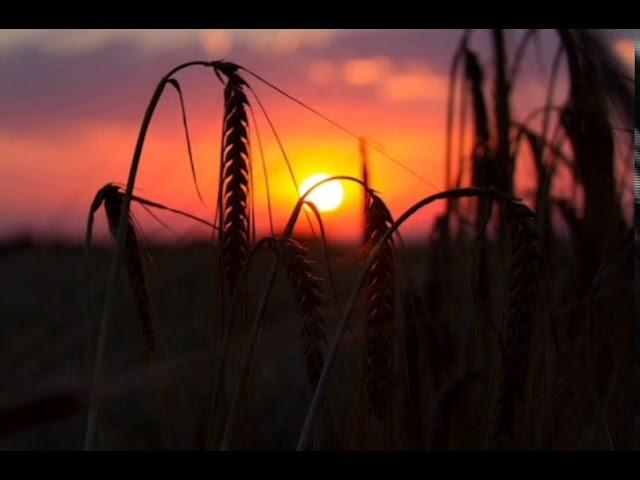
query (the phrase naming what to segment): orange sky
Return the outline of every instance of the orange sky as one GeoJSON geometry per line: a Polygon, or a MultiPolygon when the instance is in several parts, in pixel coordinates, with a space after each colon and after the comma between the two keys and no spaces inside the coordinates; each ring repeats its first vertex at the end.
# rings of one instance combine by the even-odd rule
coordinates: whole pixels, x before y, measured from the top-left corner
{"type": "MultiPolygon", "coordinates": [[[[396,216],[419,199],[443,187],[445,113],[448,65],[460,31],[339,31],[243,32],[239,31],[109,32],[0,32],[0,105],[4,119],[0,126],[0,238],[23,232],[42,238],[81,239],[91,198],[97,189],[109,181],[125,181],[142,114],[159,76],[179,62],[197,58],[225,58],[249,67],[358,134],[363,135],[428,181],[424,184],[375,151],[370,151],[371,185],[381,193],[396,216]]],[[[148,136],[137,184],[137,194],[212,219],[216,195],[219,152],[222,86],[211,72],[199,69],[178,76],[184,90],[200,187],[207,205],[201,205],[193,187],[176,93],[168,89],[159,107],[148,136]]],[[[292,163],[298,182],[317,172],[339,175],[361,175],[357,140],[247,76],[264,103],[292,163]]],[[[253,101],[268,169],[276,228],[281,230],[297,195],[270,127],[253,101]]],[[[553,35],[546,34],[539,63],[533,50],[525,63],[522,82],[514,93],[514,110],[522,116],[543,102],[545,70],[553,53],[553,35]]],[[[353,240],[359,237],[360,190],[347,184],[344,206],[322,216],[332,239],[353,240]]],[[[169,240],[207,234],[205,229],[169,214],[159,214],[176,232],[168,231],[142,211],[135,210],[146,237],[169,240]]],[[[255,133],[252,137],[257,228],[261,235],[268,231],[266,196],[255,133]]],[[[633,34],[623,32],[612,36],[615,48],[630,66],[633,61],[633,34]]],[[[430,214],[416,219],[405,228],[408,237],[424,233],[430,214]]],[[[487,33],[477,32],[477,47],[488,67],[491,59],[486,48],[487,33]]],[[[97,226],[98,239],[107,238],[102,213],[97,226]]],[[[530,175],[524,166],[517,180],[525,189],[530,175]]],[[[521,32],[509,32],[510,38],[517,41],[521,32]]]]}

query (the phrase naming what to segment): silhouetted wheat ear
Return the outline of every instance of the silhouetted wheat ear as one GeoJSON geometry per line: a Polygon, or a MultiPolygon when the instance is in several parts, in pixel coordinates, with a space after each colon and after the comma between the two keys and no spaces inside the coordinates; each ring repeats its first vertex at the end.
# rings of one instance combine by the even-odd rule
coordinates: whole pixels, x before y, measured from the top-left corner
{"type": "MultiPolygon", "coordinates": [[[[484,94],[484,71],[475,53],[467,49],[465,53],[465,75],[469,85],[472,101],[474,124],[474,142],[472,154],[472,168],[471,181],[473,186],[484,187],[489,187],[493,181],[492,167],[493,153],[490,147],[491,135],[487,104],[484,94]]],[[[480,226],[482,213],[487,203],[487,199],[477,199],[476,226],[480,226]]]]}
{"type": "Polygon", "coordinates": [[[229,291],[233,291],[240,271],[248,253],[250,238],[249,226],[250,226],[248,201],[249,181],[248,167],[250,147],[246,108],[249,104],[244,88],[247,84],[237,73],[237,66],[231,64],[225,66],[223,72],[227,78],[224,94],[224,114],[221,153],[221,171],[220,186],[222,207],[220,211],[222,255],[225,280],[229,291]]]}
{"type": "Polygon", "coordinates": [[[510,154],[510,147],[509,134],[511,123],[511,108],[510,103],[511,89],[510,80],[507,72],[509,60],[505,40],[505,32],[501,29],[492,29],[492,35],[495,66],[494,71],[494,111],[496,140],[494,153],[493,185],[500,191],[511,195],[513,188],[513,181],[514,159],[510,154]]]}
{"type": "MultiPolygon", "coordinates": [[[[367,397],[371,410],[378,420],[383,421],[386,417],[393,388],[393,344],[395,305],[395,285],[393,244],[391,236],[386,242],[369,270],[365,283],[366,307],[365,329],[366,347],[366,358],[364,364],[364,379],[367,397]]],[[[380,197],[373,193],[367,193],[367,201],[365,233],[369,249],[376,245],[393,222],[390,212],[380,197]]]]}
{"type": "Polygon", "coordinates": [[[469,50],[465,50],[465,74],[471,90],[471,94],[474,116],[474,121],[476,140],[477,144],[481,143],[487,149],[490,138],[490,130],[486,102],[483,91],[484,85],[484,72],[476,54],[469,50]]]}
{"type": "Polygon", "coordinates": [[[494,438],[498,447],[503,447],[509,439],[513,439],[514,419],[518,402],[522,400],[528,376],[528,362],[530,341],[533,319],[539,297],[540,275],[543,264],[542,248],[537,227],[536,215],[526,206],[518,201],[507,204],[505,212],[510,235],[511,251],[510,274],[507,296],[505,336],[502,354],[502,380],[500,385],[496,426],[494,438]]]}
{"type": "Polygon", "coordinates": [[[320,312],[322,301],[320,279],[315,273],[309,255],[308,248],[299,242],[289,238],[275,237],[268,243],[280,261],[285,271],[294,296],[297,311],[301,318],[301,337],[303,345],[307,371],[312,389],[316,388],[324,363],[324,356],[323,351],[326,347],[325,321],[320,312]]]}
{"type": "MultiPolygon", "coordinates": [[[[141,256],[139,243],[134,224],[129,217],[126,234],[124,254],[126,267],[135,306],[136,314],[142,328],[147,356],[151,358],[156,354],[156,340],[154,330],[154,325],[150,311],[150,301],[141,256]]],[[[104,189],[104,203],[110,231],[114,239],[116,239],[124,194],[115,186],[109,186],[104,189]]]]}

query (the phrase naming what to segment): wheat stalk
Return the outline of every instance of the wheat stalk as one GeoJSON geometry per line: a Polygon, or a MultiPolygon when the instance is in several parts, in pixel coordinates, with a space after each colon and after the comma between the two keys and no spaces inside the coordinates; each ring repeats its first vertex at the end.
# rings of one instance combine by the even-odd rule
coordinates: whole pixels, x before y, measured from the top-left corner
{"type": "Polygon", "coordinates": [[[298,441],[297,450],[303,450],[307,448],[318,412],[328,384],[329,372],[333,367],[343,334],[347,327],[360,292],[370,269],[376,258],[385,247],[388,239],[397,231],[400,226],[424,207],[438,200],[481,196],[510,202],[513,199],[492,189],[474,188],[462,188],[441,192],[422,199],[409,208],[393,222],[372,250],[352,287],[348,301],[338,322],[335,334],[329,348],[325,362],[318,384],[307,412],[304,424],[298,441]]]}
{"type": "MultiPolygon", "coordinates": [[[[458,72],[458,68],[464,59],[470,34],[470,30],[465,30],[456,49],[450,66],[448,78],[447,110],[446,123],[445,146],[445,187],[448,189],[451,185],[451,166],[452,138],[454,118],[455,96],[455,89],[458,72]]],[[[462,87],[464,88],[464,82],[461,82],[462,87]]],[[[462,103],[465,103],[463,98],[462,103]]]]}
{"type": "MultiPolygon", "coordinates": [[[[301,243],[288,237],[272,237],[262,238],[251,251],[249,258],[253,258],[257,249],[266,244],[271,250],[284,270],[293,293],[296,309],[301,318],[301,337],[309,381],[312,389],[316,386],[323,363],[323,350],[326,346],[325,322],[320,312],[322,297],[320,285],[320,279],[315,273],[309,255],[308,248],[301,243]]],[[[255,343],[250,342],[244,357],[225,424],[221,445],[221,450],[228,447],[231,423],[234,417],[240,394],[246,384],[249,374],[251,362],[255,354],[255,343]]],[[[246,275],[247,263],[241,273],[241,277],[246,275]]]]}
{"type": "Polygon", "coordinates": [[[572,148],[577,179],[584,189],[584,225],[579,267],[578,288],[584,292],[589,291],[588,279],[594,276],[607,251],[613,246],[617,235],[623,231],[625,223],[623,211],[616,190],[616,144],[613,126],[613,105],[617,103],[620,120],[630,126],[632,116],[633,92],[628,82],[624,82],[621,67],[604,41],[588,30],[559,29],[558,33],[565,50],[569,77],[569,95],[560,122],[572,148]]]}
{"type": "Polygon", "coordinates": [[[508,202],[505,213],[510,235],[511,249],[510,276],[507,294],[506,319],[506,336],[503,343],[502,356],[502,376],[499,388],[498,408],[495,429],[493,438],[498,448],[503,448],[514,439],[514,421],[518,404],[522,401],[526,383],[528,379],[529,347],[533,320],[539,295],[540,275],[543,262],[541,242],[538,234],[536,216],[526,205],[520,202],[508,202]]]}
{"type": "MultiPolygon", "coordinates": [[[[486,102],[483,90],[484,86],[484,72],[476,54],[469,49],[465,49],[465,75],[469,85],[471,96],[474,121],[474,133],[475,137],[472,155],[472,185],[479,187],[489,187],[492,183],[492,154],[490,146],[490,128],[486,102]]],[[[486,207],[486,200],[479,199],[477,204],[476,221],[478,227],[481,221],[482,213],[486,207]]]]}
{"type": "MultiPolygon", "coordinates": [[[[104,357],[106,348],[107,333],[113,302],[113,293],[123,257],[128,214],[133,190],[148,129],[154,113],[166,86],[174,74],[186,68],[193,66],[203,66],[210,67],[213,62],[201,61],[191,61],[180,65],[172,69],[160,79],[148,104],[141,124],[129,171],[127,183],[122,205],[122,212],[117,231],[117,239],[109,271],[109,275],[98,336],[98,343],[93,375],[93,384],[95,385],[102,375],[104,357]]],[[[88,450],[94,447],[96,439],[96,424],[97,412],[92,402],[90,408],[87,423],[84,448],[88,450]]]]}
{"type": "Polygon", "coordinates": [[[513,176],[515,159],[510,155],[509,133],[511,124],[510,94],[511,88],[510,80],[507,73],[508,62],[503,29],[492,29],[492,37],[495,62],[494,81],[494,113],[496,129],[496,135],[495,156],[493,177],[494,187],[510,195],[513,190],[513,176]]]}
{"type": "MultiPolygon", "coordinates": [[[[215,427],[216,418],[221,400],[223,386],[230,340],[230,334],[234,320],[234,313],[237,307],[241,290],[237,284],[233,291],[223,335],[221,361],[217,367],[213,381],[213,394],[211,398],[207,423],[207,446],[211,446],[215,427]]],[[[257,308],[243,357],[240,378],[236,386],[236,394],[240,390],[242,381],[247,378],[251,362],[262,327],[264,316],[278,271],[279,262],[275,258],[269,273],[267,282],[257,308]]],[[[317,188],[327,182],[339,180],[348,181],[363,185],[362,181],[354,177],[344,175],[326,178],[311,187],[301,195],[291,213],[283,233],[283,237],[287,238],[291,236],[303,206],[307,202],[306,198],[317,188]]],[[[251,250],[248,258],[239,274],[239,280],[245,278],[248,269],[249,259],[267,239],[262,238],[251,250]]],[[[234,408],[235,400],[230,408],[234,408]]]]}

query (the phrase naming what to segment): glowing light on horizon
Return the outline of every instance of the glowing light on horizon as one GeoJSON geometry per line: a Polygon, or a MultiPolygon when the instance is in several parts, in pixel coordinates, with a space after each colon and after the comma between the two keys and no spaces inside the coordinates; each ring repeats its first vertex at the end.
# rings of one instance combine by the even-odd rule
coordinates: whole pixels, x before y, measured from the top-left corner
{"type": "MultiPolygon", "coordinates": [[[[342,185],[338,180],[326,182],[315,189],[306,197],[308,201],[312,202],[320,211],[326,212],[335,210],[343,203],[344,197],[344,190],[342,185]]],[[[330,175],[323,173],[317,173],[307,178],[300,186],[300,194],[302,195],[312,187],[322,181],[330,177],[330,175]]]]}

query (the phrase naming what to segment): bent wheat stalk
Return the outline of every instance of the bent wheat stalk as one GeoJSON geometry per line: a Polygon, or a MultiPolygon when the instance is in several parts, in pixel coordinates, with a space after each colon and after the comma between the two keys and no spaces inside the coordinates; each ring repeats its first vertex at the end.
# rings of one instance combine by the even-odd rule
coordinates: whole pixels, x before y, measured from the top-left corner
{"type": "MultiPolygon", "coordinates": [[[[381,422],[386,419],[391,394],[393,390],[393,342],[395,307],[395,284],[393,246],[393,238],[388,237],[380,254],[370,267],[365,283],[366,301],[365,335],[366,341],[366,359],[364,365],[364,378],[367,397],[372,413],[381,422]]],[[[391,214],[381,198],[373,193],[367,193],[366,221],[365,233],[368,248],[373,248],[393,222],[391,214]]]]}
{"type": "MultiPolygon", "coordinates": [[[[136,313],[142,329],[148,359],[154,359],[156,352],[156,338],[155,327],[150,310],[150,301],[141,257],[141,253],[138,238],[135,227],[129,214],[124,251],[125,263],[135,306],[136,313]]],[[[110,232],[115,239],[117,233],[117,226],[120,220],[123,200],[123,195],[115,186],[105,191],[104,204],[110,232]]]]}
{"type": "MultiPolygon", "coordinates": [[[[263,240],[269,247],[284,269],[294,296],[295,303],[301,322],[301,337],[309,380],[312,390],[316,386],[323,363],[323,350],[326,345],[325,323],[320,311],[323,296],[320,290],[320,280],[314,272],[308,253],[308,248],[294,239],[281,237],[269,237],[263,240]]],[[[240,393],[246,383],[249,372],[249,368],[243,368],[235,389],[225,426],[221,446],[222,450],[227,448],[231,422],[234,417],[240,393]]],[[[253,348],[249,353],[249,365],[255,352],[253,348]]]]}
{"type": "MultiPolygon", "coordinates": [[[[147,359],[150,363],[157,360],[155,328],[150,310],[150,304],[137,233],[130,214],[126,232],[127,237],[125,244],[125,261],[137,317],[142,329],[147,359]]],[[[93,226],[95,214],[101,205],[104,204],[110,232],[115,241],[121,213],[124,194],[119,186],[113,182],[104,186],[97,192],[91,205],[88,217],[85,238],[85,255],[88,259],[92,244],[93,226]]],[[[181,215],[214,228],[216,227],[205,220],[193,215],[132,194],[131,198],[145,208],[151,207],[181,215]]],[[[166,417],[166,405],[159,403],[165,446],[169,445],[168,429],[166,417]]],[[[87,270],[88,315],[91,316],[91,278],[87,270]]],[[[86,351],[88,356],[93,337],[90,331],[87,340],[87,346],[86,351]]],[[[166,402],[166,396],[165,392],[161,392],[160,402],[166,402]]]]}
{"type": "MultiPolygon", "coordinates": [[[[215,373],[213,382],[214,386],[210,404],[207,426],[207,436],[206,444],[209,448],[213,440],[214,424],[218,411],[228,356],[228,351],[230,339],[230,333],[232,329],[234,320],[234,313],[240,297],[242,280],[246,274],[249,260],[244,265],[238,278],[238,282],[233,292],[224,329],[221,360],[215,373]]],[[[240,379],[247,377],[251,358],[261,331],[263,318],[268,304],[278,270],[279,262],[274,258],[269,274],[267,283],[257,309],[243,357],[240,379]]],[[[291,236],[301,210],[309,194],[324,183],[339,180],[350,181],[363,185],[362,180],[349,176],[334,176],[322,180],[311,187],[301,195],[293,209],[282,236],[287,239],[291,236]]],[[[261,242],[267,240],[262,238],[261,242]]]]}
{"type": "MultiPolygon", "coordinates": [[[[161,78],[150,100],[144,115],[138,136],[131,164],[125,193],[123,199],[120,221],[118,223],[116,243],[110,268],[98,337],[98,343],[93,375],[93,384],[99,380],[102,374],[108,326],[112,308],[114,287],[120,271],[123,257],[126,233],[128,226],[127,218],[129,214],[131,198],[148,129],[155,111],[163,92],[171,77],[179,71],[192,66],[211,66],[212,62],[202,61],[191,61],[180,65],[174,68],[161,78]]],[[[88,417],[84,449],[89,450],[95,447],[96,414],[96,408],[91,404],[88,417]]]]}
{"type": "MultiPolygon", "coordinates": [[[[323,324],[319,329],[313,321],[308,329],[313,334],[302,338],[304,345],[310,344],[305,350],[308,368],[308,375],[310,380],[311,388],[315,388],[323,363],[321,351],[326,343],[323,324]],[[313,342],[314,338],[320,339],[320,342],[313,342]]],[[[220,449],[225,451],[228,446],[228,441],[231,423],[234,418],[240,395],[244,389],[248,380],[249,372],[253,361],[257,339],[252,336],[244,356],[240,374],[237,380],[226,421],[220,449]]],[[[310,202],[304,200],[303,204],[312,210],[319,224],[328,276],[331,286],[336,308],[340,311],[340,305],[329,259],[324,227],[320,213],[316,206],[310,202]]],[[[276,241],[287,242],[287,237],[272,238],[265,239],[271,244],[276,241]]],[[[314,292],[306,292],[302,289],[301,294],[317,296],[314,292]]],[[[308,311],[305,307],[297,309],[301,311],[308,311]]],[[[304,276],[316,276],[309,273],[304,276]]],[[[304,298],[299,302],[305,302],[304,298]]],[[[310,312],[315,316],[317,313],[310,312]]]]}
{"type": "Polygon", "coordinates": [[[475,188],[463,188],[441,192],[425,198],[415,204],[403,213],[390,227],[380,239],[371,252],[352,288],[350,296],[342,315],[338,323],[337,328],[328,352],[322,372],[307,413],[297,446],[297,451],[306,450],[310,440],[314,422],[319,411],[320,404],[328,384],[329,373],[332,369],[341,340],[350,318],[358,296],[369,270],[377,257],[385,247],[387,240],[397,231],[400,226],[422,208],[438,200],[466,197],[476,197],[480,196],[507,202],[514,199],[493,189],[475,188]]]}
{"type": "Polygon", "coordinates": [[[287,276],[289,284],[293,292],[296,308],[301,318],[301,335],[304,346],[305,361],[309,378],[312,388],[316,387],[323,364],[323,357],[322,350],[326,341],[324,321],[320,313],[320,307],[322,303],[322,297],[320,286],[320,279],[313,270],[309,255],[308,248],[296,240],[289,238],[281,238],[275,237],[267,243],[281,263],[287,276]]]}
{"type": "Polygon", "coordinates": [[[542,248],[537,229],[536,215],[524,204],[519,202],[512,202],[507,205],[506,213],[511,242],[511,259],[509,284],[507,294],[506,321],[506,337],[503,342],[502,357],[502,376],[499,395],[496,430],[494,436],[497,448],[503,448],[514,439],[514,418],[518,405],[523,397],[528,376],[529,350],[533,318],[536,307],[540,282],[540,273],[543,265],[542,248]]]}

